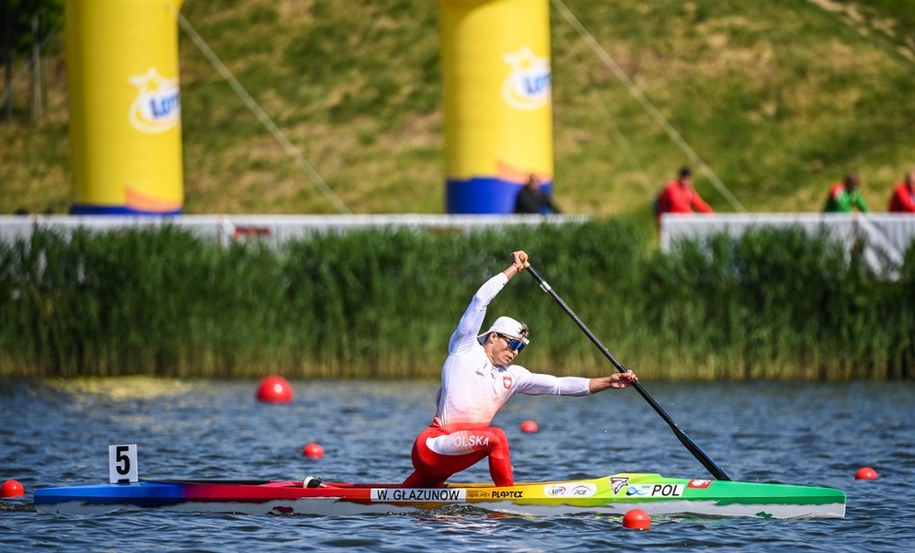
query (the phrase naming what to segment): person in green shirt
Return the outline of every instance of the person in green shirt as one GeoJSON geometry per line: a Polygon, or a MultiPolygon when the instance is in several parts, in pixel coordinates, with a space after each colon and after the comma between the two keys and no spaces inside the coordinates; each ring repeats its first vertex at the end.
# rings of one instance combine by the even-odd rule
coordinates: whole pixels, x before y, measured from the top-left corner
{"type": "Polygon", "coordinates": [[[852,172],[847,175],[843,182],[837,182],[832,185],[830,189],[829,195],[823,209],[823,212],[851,213],[856,207],[862,213],[870,212],[859,190],[860,178],[856,172],[852,172]]]}

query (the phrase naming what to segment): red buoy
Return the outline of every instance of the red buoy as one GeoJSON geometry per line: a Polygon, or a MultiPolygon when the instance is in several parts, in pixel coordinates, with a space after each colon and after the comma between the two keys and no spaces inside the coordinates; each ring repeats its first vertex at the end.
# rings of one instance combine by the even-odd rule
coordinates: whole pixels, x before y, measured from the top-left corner
{"type": "Polygon", "coordinates": [[[873,468],[867,467],[863,467],[857,470],[855,475],[855,479],[862,480],[874,480],[878,478],[878,474],[873,468]]]}
{"type": "Polygon", "coordinates": [[[19,497],[24,495],[24,487],[19,481],[13,480],[7,480],[2,484],[2,488],[0,488],[0,497],[8,498],[13,497],[19,497]]]}
{"type": "Polygon", "coordinates": [[[292,401],[293,397],[292,387],[286,379],[280,376],[268,376],[261,380],[257,392],[257,400],[269,403],[288,403],[292,401]]]}
{"type": "Polygon", "coordinates": [[[306,445],[302,453],[309,458],[318,459],[322,458],[324,455],[324,451],[321,445],[315,442],[313,442],[306,445]]]}
{"type": "Polygon", "coordinates": [[[632,509],[625,513],[623,520],[623,525],[625,528],[641,530],[650,530],[651,526],[651,520],[649,515],[644,511],[640,509],[632,509]]]}
{"type": "Polygon", "coordinates": [[[522,422],[520,426],[520,431],[528,433],[536,433],[539,429],[538,425],[535,421],[531,420],[527,420],[522,422]]]}

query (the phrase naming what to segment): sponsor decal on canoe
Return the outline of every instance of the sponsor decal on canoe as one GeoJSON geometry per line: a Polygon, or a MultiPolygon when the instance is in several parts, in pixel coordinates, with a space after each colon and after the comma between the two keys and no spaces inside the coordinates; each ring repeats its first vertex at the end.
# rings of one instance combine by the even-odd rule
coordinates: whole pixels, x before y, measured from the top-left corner
{"type": "Polygon", "coordinates": [[[687,487],[689,488],[706,489],[712,484],[712,480],[693,479],[688,482],[687,487]]]}
{"type": "Polygon", "coordinates": [[[627,490],[626,496],[649,497],[682,497],[686,485],[680,484],[646,484],[642,485],[630,485],[627,490]]]}
{"type": "Polygon", "coordinates": [[[441,488],[427,489],[419,488],[411,489],[389,488],[371,488],[371,502],[462,502],[466,500],[466,489],[462,488],[456,489],[441,488]]]}
{"type": "Polygon", "coordinates": [[[563,483],[561,484],[549,484],[545,486],[544,491],[545,495],[549,497],[589,497],[594,496],[597,490],[597,486],[592,483],[563,483]]]}
{"type": "Polygon", "coordinates": [[[491,499],[518,499],[523,498],[523,491],[519,490],[493,490],[491,493],[491,499]]]}
{"type": "Polygon", "coordinates": [[[466,497],[469,499],[481,499],[481,498],[485,499],[490,497],[489,491],[467,490],[466,497]]]}
{"type": "Polygon", "coordinates": [[[619,494],[622,490],[628,486],[629,477],[611,477],[611,489],[614,495],[619,494]]]}

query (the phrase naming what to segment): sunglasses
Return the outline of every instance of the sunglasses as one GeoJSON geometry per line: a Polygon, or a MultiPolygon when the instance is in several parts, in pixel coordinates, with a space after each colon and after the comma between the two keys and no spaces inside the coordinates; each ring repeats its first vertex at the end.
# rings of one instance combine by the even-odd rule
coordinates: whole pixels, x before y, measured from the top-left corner
{"type": "Polygon", "coordinates": [[[519,339],[511,338],[505,335],[499,334],[499,337],[506,341],[508,348],[514,351],[519,352],[523,350],[529,342],[529,340],[525,338],[519,339]]]}

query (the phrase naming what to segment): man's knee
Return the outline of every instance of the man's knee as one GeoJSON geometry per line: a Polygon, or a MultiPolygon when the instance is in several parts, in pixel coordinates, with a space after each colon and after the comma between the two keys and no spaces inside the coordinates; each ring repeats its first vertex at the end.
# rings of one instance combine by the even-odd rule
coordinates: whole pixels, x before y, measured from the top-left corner
{"type": "Polygon", "coordinates": [[[503,443],[507,443],[508,439],[505,431],[500,428],[496,427],[491,427],[491,431],[494,435],[497,440],[503,443]]]}
{"type": "Polygon", "coordinates": [[[490,437],[491,435],[489,450],[491,452],[507,449],[508,447],[508,438],[505,432],[501,428],[493,427],[489,429],[490,437]]]}

